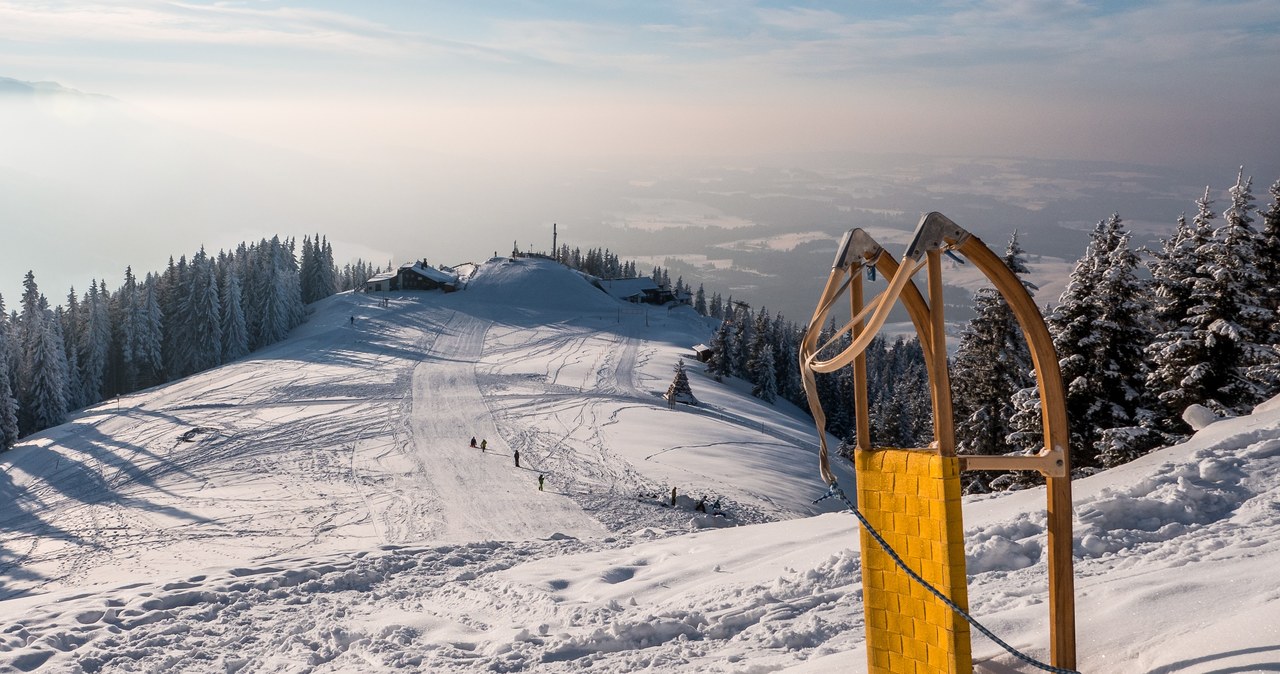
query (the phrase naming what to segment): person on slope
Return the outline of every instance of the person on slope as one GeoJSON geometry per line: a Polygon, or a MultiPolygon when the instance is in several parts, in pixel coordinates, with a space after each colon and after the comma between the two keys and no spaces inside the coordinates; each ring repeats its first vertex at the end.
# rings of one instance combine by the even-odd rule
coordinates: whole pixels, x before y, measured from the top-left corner
{"type": "Polygon", "coordinates": [[[473,448],[477,447],[477,442],[475,437],[473,435],[470,440],[470,446],[473,448]]]}
{"type": "Polygon", "coordinates": [[[483,451],[487,449],[487,439],[482,439],[480,443],[480,447],[483,451]]]}
{"type": "Polygon", "coordinates": [[[520,454],[518,450],[514,450],[514,455],[513,453],[514,459],[515,467],[520,468],[520,454]]]}
{"type": "Polygon", "coordinates": [[[539,473],[538,480],[538,491],[544,491],[544,475],[539,473]]]}

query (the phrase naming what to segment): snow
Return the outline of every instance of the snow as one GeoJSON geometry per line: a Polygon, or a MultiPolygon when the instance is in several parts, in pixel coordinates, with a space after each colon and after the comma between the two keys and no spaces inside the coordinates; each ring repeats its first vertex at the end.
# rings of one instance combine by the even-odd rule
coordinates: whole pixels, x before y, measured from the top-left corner
{"type": "MultiPolygon", "coordinates": [[[[686,307],[635,314],[573,272],[540,260],[498,258],[481,266],[463,291],[343,294],[322,301],[289,339],[233,364],[93,407],[0,456],[0,671],[374,672],[411,671],[865,672],[856,521],[820,496],[812,426],[797,408],[751,399],[743,382],[715,383],[691,357],[684,362],[700,405],[669,407],[663,399],[675,362],[708,336],[708,324],[686,307]],[[723,518],[692,510],[703,495],[721,499],[723,518]],[[468,446],[472,436],[489,441],[487,451],[468,446]]],[[[1280,404],[1203,427],[1189,441],[1075,483],[1075,548],[1080,670],[1090,672],[1269,671],[1280,658],[1280,404]]],[[[970,498],[963,506],[971,609],[1001,638],[1037,657],[1047,658],[1044,492],[1033,490],[970,498]]],[[[977,672],[1031,671],[975,633],[977,672]]]]}
{"type": "Polygon", "coordinates": [[[1192,404],[1183,411],[1182,418],[1193,430],[1198,431],[1217,421],[1220,417],[1209,408],[1199,404],[1192,404]]]}

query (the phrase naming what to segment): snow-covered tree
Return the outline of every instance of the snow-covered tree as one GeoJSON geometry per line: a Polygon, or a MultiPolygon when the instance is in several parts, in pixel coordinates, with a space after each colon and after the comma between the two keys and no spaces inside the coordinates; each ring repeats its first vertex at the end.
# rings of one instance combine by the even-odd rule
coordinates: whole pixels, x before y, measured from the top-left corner
{"type": "Polygon", "coordinates": [[[137,331],[134,338],[133,351],[133,360],[137,370],[138,386],[149,386],[163,381],[163,330],[164,320],[159,291],[160,277],[149,272],[140,288],[139,297],[135,309],[137,313],[137,331]]]}
{"type": "Polygon", "coordinates": [[[776,370],[772,342],[772,327],[769,312],[763,308],[755,317],[748,342],[745,346],[746,358],[744,365],[746,379],[753,384],[752,395],[772,402],[776,397],[777,388],[776,379],[776,370]]]}
{"type": "Polygon", "coordinates": [[[1198,239],[1204,241],[1195,250],[1196,269],[1188,284],[1187,310],[1176,325],[1167,326],[1151,348],[1155,367],[1148,383],[1163,404],[1165,422],[1176,427],[1182,410],[1191,403],[1200,403],[1222,413],[1246,413],[1270,391],[1264,373],[1275,367],[1276,354],[1269,345],[1276,313],[1269,307],[1268,290],[1257,262],[1264,256],[1261,238],[1252,226],[1250,184],[1241,173],[1231,191],[1231,201],[1221,226],[1212,230],[1209,189],[1200,201],[1194,229],[1198,239]]]}
{"type": "Polygon", "coordinates": [[[1150,342],[1146,286],[1137,276],[1138,258],[1129,245],[1130,237],[1117,213],[1095,226],[1085,253],[1075,267],[1057,308],[1048,321],[1058,355],[1065,389],[1073,467],[1088,468],[1110,466],[1130,459],[1154,447],[1155,438],[1139,428],[1149,413],[1146,409],[1144,346],[1150,342]],[[1104,447],[1100,442],[1106,430],[1124,428],[1128,431],[1113,431],[1108,435],[1107,456],[1102,456],[1104,447]]]}
{"type": "Polygon", "coordinates": [[[21,344],[17,393],[20,433],[25,435],[62,423],[67,410],[65,392],[67,372],[60,327],[53,317],[46,300],[40,295],[33,273],[29,271],[24,280],[23,309],[20,321],[21,344]]]}
{"type": "Polygon", "coordinates": [[[704,316],[708,315],[708,310],[705,292],[702,284],[700,284],[695,294],[694,303],[694,309],[697,314],[704,316]]]}
{"type": "Polygon", "coordinates": [[[238,270],[232,265],[228,265],[224,287],[221,294],[223,338],[222,362],[228,362],[239,358],[249,353],[249,341],[242,304],[242,295],[238,270]]]}
{"type": "Polygon", "coordinates": [[[768,403],[773,403],[777,396],[776,366],[772,344],[766,343],[762,347],[757,357],[758,379],[753,382],[752,395],[768,403]]]}
{"type": "Polygon", "coordinates": [[[221,321],[221,305],[213,261],[202,247],[192,259],[190,267],[190,279],[187,285],[186,296],[181,309],[185,326],[186,338],[190,340],[189,347],[188,373],[202,371],[216,366],[222,363],[223,339],[221,321]]]}
{"type": "Polygon", "coordinates": [[[663,397],[670,402],[693,405],[697,405],[698,401],[693,394],[687,376],[687,374],[682,361],[678,360],[674,370],[675,372],[673,380],[663,397]]]}
{"type": "MultiPolygon", "coordinates": [[[[1264,286],[1270,290],[1268,297],[1268,306],[1274,311],[1280,311],[1280,180],[1276,180],[1268,190],[1271,202],[1266,210],[1258,212],[1263,222],[1260,229],[1260,244],[1259,257],[1257,262],[1259,271],[1262,273],[1264,286]]],[[[1280,331],[1272,329],[1273,342],[1280,342],[1280,331]]]]}
{"type": "Polygon", "coordinates": [[[19,439],[18,414],[18,403],[15,397],[6,355],[9,351],[7,323],[7,318],[4,312],[2,299],[0,299],[0,450],[8,449],[19,439]]]}
{"type": "Polygon", "coordinates": [[[67,296],[65,307],[57,307],[54,312],[54,317],[59,323],[63,338],[64,356],[68,365],[67,377],[64,383],[68,408],[73,409],[81,407],[89,403],[83,380],[80,352],[83,347],[82,331],[86,322],[85,310],[76,294],[73,286],[67,296]]]}
{"type": "Polygon", "coordinates": [[[1157,404],[1156,424],[1161,430],[1171,433],[1182,432],[1186,428],[1181,419],[1182,411],[1189,405],[1205,399],[1204,370],[1196,366],[1207,358],[1203,344],[1193,337],[1193,328],[1189,319],[1194,302],[1192,296],[1196,280],[1209,268],[1207,259],[1208,243],[1213,234],[1213,221],[1216,216],[1211,207],[1213,203],[1207,187],[1203,197],[1195,202],[1198,210],[1189,227],[1184,217],[1179,217],[1177,230],[1163,245],[1152,264],[1153,312],[1156,334],[1145,352],[1152,366],[1145,385],[1157,404]]]}
{"type": "Polygon", "coordinates": [[[710,345],[712,352],[711,358],[708,364],[708,370],[718,382],[725,377],[731,375],[732,371],[730,354],[731,342],[730,323],[722,321],[713,335],[710,345]]]}
{"type": "MultiPolygon", "coordinates": [[[[1014,413],[1013,394],[1034,384],[1030,354],[1021,330],[1011,308],[995,288],[981,288],[974,295],[974,316],[963,331],[951,369],[957,451],[962,454],[1004,454],[1011,450],[1006,438],[1013,430],[1010,421],[1014,413]]],[[[1028,271],[1016,230],[1008,242],[1003,261],[1030,291],[1037,288],[1024,278],[1028,271]]],[[[994,474],[983,472],[966,475],[971,490],[986,491],[994,474]]]]}
{"type": "Polygon", "coordinates": [[[83,391],[80,401],[84,406],[104,399],[106,384],[105,379],[111,343],[111,329],[107,295],[105,285],[99,286],[96,281],[91,281],[89,290],[84,301],[82,326],[78,336],[81,380],[83,391]]]}

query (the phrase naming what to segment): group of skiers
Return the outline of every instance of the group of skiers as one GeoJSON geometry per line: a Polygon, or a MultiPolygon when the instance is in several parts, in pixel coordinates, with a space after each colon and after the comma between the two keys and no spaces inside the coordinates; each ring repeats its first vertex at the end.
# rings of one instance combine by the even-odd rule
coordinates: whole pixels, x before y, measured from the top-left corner
{"type": "MultiPolygon", "coordinates": [[[[478,447],[482,451],[487,451],[487,439],[481,439],[477,445],[477,439],[473,436],[470,440],[470,446],[474,448],[478,447]]],[[[541,472],[538,476],[538,490],[543,492],[544,488],[545,476],[541,472]]],[[[519,450],[513,450],[514,466],[520,468],[520,454],[519,450]]]]}

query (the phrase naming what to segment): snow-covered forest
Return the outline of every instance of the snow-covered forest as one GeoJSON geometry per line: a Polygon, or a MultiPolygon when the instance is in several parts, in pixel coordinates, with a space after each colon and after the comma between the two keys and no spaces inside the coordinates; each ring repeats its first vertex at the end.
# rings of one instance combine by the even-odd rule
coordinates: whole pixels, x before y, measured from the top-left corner
{"type": "Polygon", "coordinates": [[[361,284],[379,269],[361,260],[336,269],[330,244],[320,236],[303,238],[300,257],[296,253],[296,240],[276,237],[210,255],[203,250],[170,262],[165,270],[138,277],[130,266],[125,269],[123,283],[113,292],[104,280],[90,280],[88,292],[79,295],[71,288],[63,305],[52,307],[30,270],[25,276],[19,307],[6,315],[0,296],[0,450],[11,446],[18,438],[61,423],[68,412],[115,396],[166,382],[234,360],[280,340],[305,319],[304,305],[361,284]]]}

